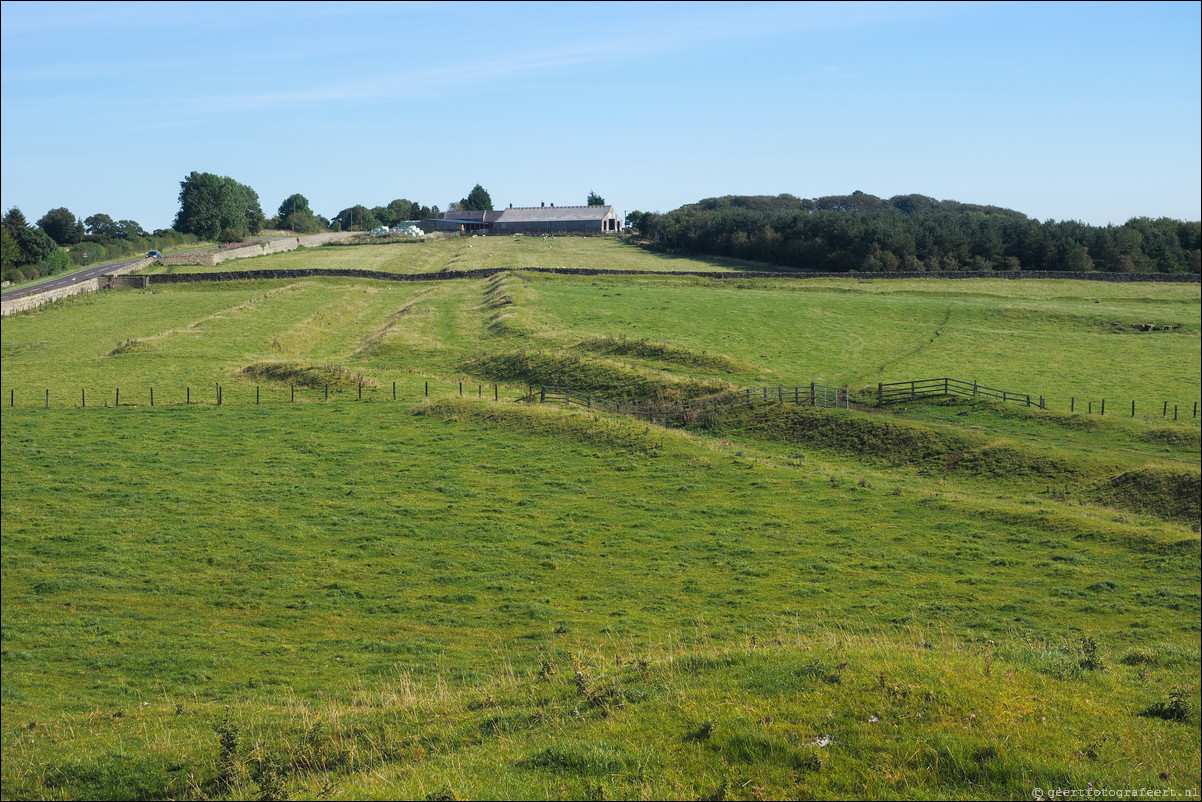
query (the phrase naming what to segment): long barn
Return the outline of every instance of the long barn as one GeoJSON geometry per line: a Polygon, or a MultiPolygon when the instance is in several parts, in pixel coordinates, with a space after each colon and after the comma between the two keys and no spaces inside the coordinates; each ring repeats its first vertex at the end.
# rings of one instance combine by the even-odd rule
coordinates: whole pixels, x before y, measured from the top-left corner
{"type": "Polygon", "coordinates": [[[537,207],[509,207],[499,211],[469,211],[447,212],[442,219],[423,221],[422,228],[428,231],[486,231],[498,233],[524,234],[535,233],[577,233],[581,234],[616,233],[621,230],[621,220],[612,206],[548,206],[544,204],[537,207]]]}

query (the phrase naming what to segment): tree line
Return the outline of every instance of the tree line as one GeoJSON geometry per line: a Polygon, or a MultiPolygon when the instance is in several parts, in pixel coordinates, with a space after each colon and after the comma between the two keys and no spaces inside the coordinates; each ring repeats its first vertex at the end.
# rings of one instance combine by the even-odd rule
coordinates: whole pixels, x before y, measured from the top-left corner
{"type": "Polygon", "coordinates": [[[199,242],[196,236],[169,229],[148,233],[134,220],[115,220],[107,214],[99,213],[80,219],[63,207],[50,210],[34,225],[30,225],[19,207],[11,207],[4,216],[0,232],[2,247],[0,274],[3,280],[18,283],[53,275],[68,269],[113,259],[144,254],[152,249],[162,250],[199,242]]]}
{"type": "MultiPolygon", "coordinates": [[[[427,206],[405,198],[397,198],[385,206],[356,205],[343,209],[331,219],[314,212],[307,197],[295,192],[281,203],[274,218],[265,217],[256,190],[227,176],[193,171],[180,182],[179,209],[171,228],[148,232],[134,220],[116,220],[102,212],[78,219],[69,209],[61,207],[49,211],[34,225],[30,225],[19,208],[13,206],[4,217],[2,229],[2,278],[15,283],[48,276],[72,267],[188,244],[241,242],[268,229],[310,234],[326,231],[371,231],[380,227],[397,227],[401,222],[437,218],[443,213],[437,205],[427,206]]],[[[493,210],[490,194],[478,183],[467,196],[449,205],[449,210],[493,210]]],[[[604,198],[590,190],[587,200],[588,205],[605,205],[604,198]]]]}
{"type": "Polygon", "coordinates": [[[654,247],[735,258],[800,269],[836,272],[918,272],[1018,270],[1196,274],[1202,272],[1202,222],[1136,217],[1121,225],[1093,226],[1076,221],[1036,221],[1012,209],[911,195],[882,199],[859,191],[846,195],[804,199],[786,194],[775,196],[729,196],[706,199],[663,214],[637,211],[627,213],[627,223],[654,247]]]}

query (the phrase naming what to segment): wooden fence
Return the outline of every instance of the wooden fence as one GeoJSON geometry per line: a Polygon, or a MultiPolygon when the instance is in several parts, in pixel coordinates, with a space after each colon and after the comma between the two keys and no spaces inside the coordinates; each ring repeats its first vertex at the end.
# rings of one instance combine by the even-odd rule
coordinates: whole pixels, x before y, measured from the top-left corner
{"type": "Polygon", "coordinates": [[[827,408],[849,408],[848,388],[811,383],[807,386],[788,386],[749,388],[680,404],[647,404],[611,401],[580,391],[567,388],[542,386],[518,400],[531,403],[560,403],[613,413],[626,414],[651,422],[666,425],[684,425],[696,421],[703,413],[768,404],[796,404],[827,408]]]}
{"type": "Polygon", "coordinates": [[[1017,402],[1043,409],[1047,409],[1043,395],[1033,399],[1030,394],[1019,393],[982,386],[977,383],[948,378],[939,378],[878,384],[877,400],[879,405],[926,397],[960,395],[968,397],[998,400],[1005,402],[1017,402]]]}

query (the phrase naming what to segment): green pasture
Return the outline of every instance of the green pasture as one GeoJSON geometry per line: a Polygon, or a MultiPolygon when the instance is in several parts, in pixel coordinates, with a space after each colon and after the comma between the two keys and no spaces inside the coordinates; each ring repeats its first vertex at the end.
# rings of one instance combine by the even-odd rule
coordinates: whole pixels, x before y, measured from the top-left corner
{"type": "Polygon", "coordinates": [[[770,266],[749,268],[746,262],[724,258],[669,256],[651,253],[626,241],[611,237],[543,237],[539,235],[509,236],[490,235],[457,237],[428,241],[378,241],[363,245],[336,244],[256,257],[224,261],[214,267],[194,266],[153,266],[147,273],[220,272],[277,269],[316,268],[338,270],[367,270],[396,273],[428,273],[496,268],[559,267],[618,270],[715,272],[754,269],[779,270],[770,266]]]}
{"type": "Polygon", "coordinates": [[[1178,694],[1197,710],[1198,540],[1185,529],[1040,498],[1032,505],[808,452],[783,461],[755,448],[577,414],[458,400],[431,405],[378,404],[6,411],[3,426],[5,795],[191,796],[222,792],[217,730],[228,714],[243,735],[227,782],[235,797],[263,787],[258,760],[277,760],[293,794],[314,794],[328,781],[367,796],[410,795],[447,786],[465,796],[540,796],[564,782],[575,797],[597,782],[616,795],[691,796],[736,779],[764,786],[767,794],[854,794],[870,761],[896,765],[871,779],[874,792],[993,797],[1042,780],[1152,783],[1160,770],[1185,779],[1198,773],[1197,726],[1142,714],[1178,694]],[[1158,760],[1138,765],[1153,742],[1158,760]],[[825,734],[844,746],[815,746],[825,734]]]}
{"type": "MultiPolygon", "coordinates": [[[[112,397],[120,385],[130,401],[147,398],[152,385],[163,399],[178,399],[188,386],[231,385],[229,398],[245,398],[249,385],[236,372],[262,362],[334,364],[362,373],[390,394],[393,380],[411,400],[426,377],[453,385],[489,377],[470,373],[473,357],[530,350],[588,358],[595,362],[750,386],[820,382],[870,392],[881,382],[948,376],[1045,399],[1054,411],[1100,411],[1105,399],[1108,415],[1130,417],[1132,399],[1139,419],[1158,420],[1176,404],[1180,420],[1191,420],[1200,393],[1198,284],[1114,284],[1098,282],[983,280],[943,282],[919,279],[866,282],[847,279],[728,281],[679,277],[564,277],[511,273],[488,280],[412,284],[328,278],[285,281],[158,286],[147,292],[111,292],[75,300],[4,321],[2,385],[29,403],[44,402],[47,388],[55,404],[78,403],[81,390],[112,397]],[[599,353],[589,344],[599,338],[664,345],[661,354],[599,353]],[[1140,332],[1130,327],[1141,322],[1180,326],[1172,331],[1140,332]]],[[[377,252],[394,246],[331,249],[335,251],[377,252]]],[[[559,372],[548,384],[582,380],[559,372]]],[[[568,242],[610,246],[608,240],[576,239],[568,242]]]]}
{"type": "MultiPolygon", "coordinates": [[[[0,435],[3,798],[553,798],[558,799],[1031,798],[1035,788],[1196,789],[1202,772],[1199,498],[1199,285],[1054,281],[719,280],[676,276],[574,277],[508,273],[486,280],[409,284],[335,278],[183,285],[90,294],[2,320],[0,435]],[[514,403],[532,384],[563,384],[600,395],[685,400],[721,389],[816,382],[850,386],[854,408],[832,412],[774,405],[700,417],[683,429],[665,429],[619,415],[514,403]],[[1048,398],[1048,411],[954,399],[872,407],[876,382],[945,375],[1048,398]],[[1173,331],[1135,332],[1141,322],[1179,325],[1173,331]],[[1106,417],[1081,410],[1105,397],[1106,417]]],[[[539,242],[465,238],[434,243],[311,249],[231,265],[408,260],[393,270],[442,270],[454,248],[504,245],[535,250],[539,242]]],[[[656,257],[607,239],[555,238],[579,250],[568,267],[656,257]]]]}

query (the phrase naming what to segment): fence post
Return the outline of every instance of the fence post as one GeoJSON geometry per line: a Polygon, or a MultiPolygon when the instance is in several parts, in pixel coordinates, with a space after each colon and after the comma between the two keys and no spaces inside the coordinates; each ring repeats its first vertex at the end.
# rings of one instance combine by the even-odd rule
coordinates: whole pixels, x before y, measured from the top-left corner
{"type": "Polygon", "coordinates": [[[290,384],[290,401],[294,403],[295,401],[295,384],[290,384]]]}
{"type": "Polygon", "coordinates": [[[221,406],[223,402],[222,389],[221,385],[219,383],[217,386],[217,405],[221,406]]]}
{"type": "Polygon", "coordinates": [[[977,380],[974,379],[973,386],[973,397],[977,397],[978,393],[978,384],[977,380]]]}
{"type": "Polygon", "coordinates": [[[1165,400],[1164,405],[1162,412],[1162,418],[1166,416],[1167,414],[1167,400],[1166,402],[1165,400]]]}
{"type": "Polygon", "coordinates": [[[1195,401],[1193,405],[1193,417],[1197,417],[1197,410],[1198,402],[1195,401]]]}
{"type": "Polygon", "coordinates": [[[463,384],[461,380],[459,383],[459,396],[462,397],[463,395],[463,384]]]}
{"type": "Polygon", "coordinates": [[[544,403],[545,401],[546,390],[545,386],[540,386],[540,403],[544,403]]]}
{"type": "Polygon", "coordinates": [[[329,387],[327,382],[324,386],[324,400],[328,402],[328,395],[329,387]]]}
{"type": "Polygon", "coordinates": [[[1174,404],[1174,421],[1178,421],[1178,405],[1174,404]]]}
{"type": "Polygon", "coordinates": [[[358,388],[358,400],[361,401],[362,399],[362,383],[359,383],[358,388]]]}
{"type": "Polygon", "coordinates": [[[944,396],[949,395],[949,378],[945,376],[944,381],[944,396]]]}
{"type": "Polygon", "coordinates": [[[15,390],[10,388],[10,408],[14,407],[15,401],[15,390]]]}
{"type": "Polygon", "coordinates": [[[428,379],[425,383],[425,397],[429,398],[428,397],[428,379]]]}
{"type": "Polygon", "coordinates": [[[478,398],[482,398],[482,385],[478,385],[478,398]]]}
{"type": "Polygon", "coordinates": [[[846,385],[843,389],[844,401],[844,408],[850,410],[850,404],[848,388],[846,385]]]}
{"type": "MultiPolygon", "coordinates": [[[[81,408],[86,408],[86,389],[81,388],[81,408]]],[[[11,407],[11,400],[10,405],[11,407]]]]}
{"type": "Polygon", "coordinates": [[[498,385],[494,383],[494,400],[495,402],[499,400],[499,394],[498,385]]]}
{"type": "Polygon", "coordinates": [[[1044,397],[1041,394],[1039,401],[1039,408],[1045,410],[1046,410],[1046,406],[1044,397]]]}
{"type": "Polygon", "coordinates": [[[49,407],[49,391],[50,390],[46,389],[45,394],[46,398],[45,403],[45,408],[48,409],[49,407]]]}
{"type": "Polygon", "coordinates": [[[1088,410],[1087,414],[1092,414],[1092,401],[1091,399],[1088,403],[1088,410]]]}
{"type": "Polygon", "coordinates": [[[911,386],[911,396],[912,398],[916,397],[915,392],[915,383],[916,382],[912,381],[910,382],[911,386]]]}
{"type": "Polygon", "coordinates": [[[1030,396],[1028,393],[1026,396],[1026,406],[1030,408],[1031,404],[1030,396]]]}
{"type": "Polygon", "coordinates": [[[1105,401],[1104,397],[1101,401],[1101,415],[1104,416],[1105,412],[1105,401]]]}
{"type": "Polygon", "coordinates": [[[395,402],[396,398],[396,384],[395,380],[392,384],[392,398],[395,402]]]}
{"type": "Polygon", "coordinates": [[[810,387],[810,403],[812,407],[816,405],[816,383],[812,381],[810,387]]]}
{"type": "Polygon", "coordinates": [[[256,387],[256,405],[260,405],[260,388],[257,384],[256,387]]]}
{"type": "MultiPolygon", "coordinates": [[[[119,399],[120,393],[119,388],[116,388],[115,402],[115,406],[119,407],[120,404],[119,399]]],[[[1167,401],[1166,403],[1166,409],[1167,407],[1167,401]]]]}
{"type": "Polygon", "coordinates": [[[150,406],[153,407],[154,405],[154,394],[153,387],[151,387],[150,390],[150,406]]]}
{"type": "Polygon", "coordinates": [[[190,405],[190,386],[186,388],[186,404],[190,405]]]}
{"type": "Polygon", "coordinates": [[[1134,398],[1131,402],[1131,417],[1135,417],[1135,401],[1134,398]]]}
{"type": "Polygon", "coordinates": [[[883,402],[883,383],[878,383],[878,405],[883,402]]]}
{"type": "Polygon", "coordinates": [[[1070,412],[1074,412],[1075,410],[1075,397],[1071,397],[1070,400],[1070,412]]]}

